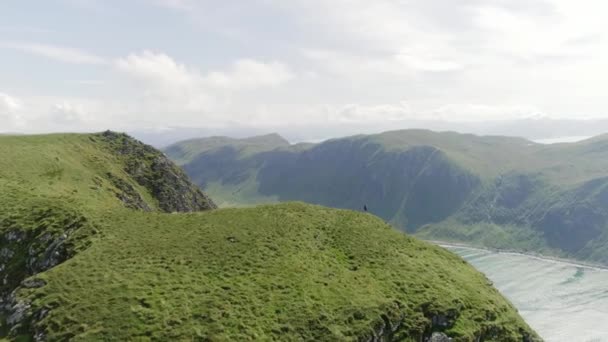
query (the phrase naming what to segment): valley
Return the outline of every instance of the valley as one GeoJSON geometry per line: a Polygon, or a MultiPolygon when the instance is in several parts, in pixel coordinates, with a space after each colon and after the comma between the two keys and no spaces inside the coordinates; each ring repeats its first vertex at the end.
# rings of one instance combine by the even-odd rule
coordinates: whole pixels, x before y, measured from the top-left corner
{"type": "Polygon", "coordinates": [[[298,200],[332,207],[361,210],[365,204],[374,213],[400,229],[425,239],[460,242],[478,246],[526,251],[599,263],[608,263],[608,210],[608,137],[601,136],[577,142],[545,145],[519,138],[475,135],[421,130],[403,130],[371,135],[361,135],[330,140],[315,144],[290,144],[276,134],[245,139],[207,138],[190,140],[170,146],[163,151],[180,165],[196,183],[207,189],[221,206],[235,206],[298,200]]]}

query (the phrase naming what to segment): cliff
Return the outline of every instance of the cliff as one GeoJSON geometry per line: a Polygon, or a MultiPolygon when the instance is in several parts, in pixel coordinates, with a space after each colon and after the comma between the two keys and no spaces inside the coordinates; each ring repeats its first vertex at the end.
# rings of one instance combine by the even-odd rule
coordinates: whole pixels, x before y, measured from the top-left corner
{"type": "Polygon", "coordinates": [[[0,137],[0,271],[4,337],[14,340],[58,341],[121,340],[210,340],[409,341],[432,340],[476,341],[481,340],[522,341],[538,339],[511,304],[498,293],[484,276],[453,254],[400,233],[373,215],[298,203],[239,209],[213,209],[215,204],[161,153],[120,133],[106,132],[101,134],[0,137]]]}

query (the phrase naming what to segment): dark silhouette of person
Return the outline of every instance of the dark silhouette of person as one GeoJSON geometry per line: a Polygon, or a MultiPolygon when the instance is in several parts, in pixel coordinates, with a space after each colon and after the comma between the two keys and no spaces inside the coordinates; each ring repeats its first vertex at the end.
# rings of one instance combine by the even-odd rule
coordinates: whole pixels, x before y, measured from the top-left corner
{"type": "Polygon", "coordinates": [[[363,209],[366,213],[368,210],[368,209],[366,205],[364,205],[363,209]]]}

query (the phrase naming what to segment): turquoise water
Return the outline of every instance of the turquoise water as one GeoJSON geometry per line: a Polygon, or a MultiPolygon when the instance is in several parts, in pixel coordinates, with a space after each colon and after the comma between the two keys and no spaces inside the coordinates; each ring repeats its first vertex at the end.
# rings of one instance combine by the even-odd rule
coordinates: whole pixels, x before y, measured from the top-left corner
{"type": "Polygon", "coordinates": [[[528,324],[540,334],[542,338],[549,342],[591,342],[608,341],[608,270],[599,269],[556,261],[546,260],[524,255],[505,253],[499,253],[463,247],[446,247],[463,257],[475,267],[486,275],[494,284],[517,308],[528,324]]]}

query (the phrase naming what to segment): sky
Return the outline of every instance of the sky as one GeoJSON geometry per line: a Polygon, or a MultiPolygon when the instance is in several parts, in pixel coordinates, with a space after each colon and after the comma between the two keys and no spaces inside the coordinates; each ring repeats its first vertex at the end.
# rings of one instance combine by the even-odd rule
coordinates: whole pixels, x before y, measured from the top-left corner
{"type": "Polygon", "coordinates": [[[298,130],[312,134],[321,127],[337,135],[343,127],[396,129],[411,121],[476,123],[532,118],[577,119],[608,118],[608,97],[606,91],[608,48],[608,2],[597,0],[244,0],[208,1],[204,0],[4,0],[0,5],[0,132],[40,132],[122,130],[165,130],[174,127],[201,127],[209,131],[224,131],[232,126],[259,131],[298,130]]]}

